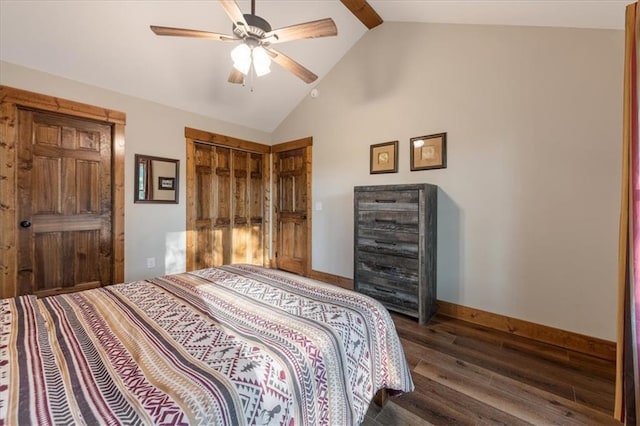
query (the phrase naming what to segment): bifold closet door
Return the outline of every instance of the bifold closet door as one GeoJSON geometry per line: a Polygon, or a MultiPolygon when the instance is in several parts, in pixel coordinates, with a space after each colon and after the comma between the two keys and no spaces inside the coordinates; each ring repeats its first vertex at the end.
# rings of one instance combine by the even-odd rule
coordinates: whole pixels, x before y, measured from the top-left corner
{"type": "Polygon", "coordinates": [[[195,230],[195,269],[234,263],[247,263],[262,264],[263,246],[263,180],[262,175],[263,155],[211,145],[196,143],[195,148],[196,177],[195,184],[195,207],[196,211],[195,230]]]}

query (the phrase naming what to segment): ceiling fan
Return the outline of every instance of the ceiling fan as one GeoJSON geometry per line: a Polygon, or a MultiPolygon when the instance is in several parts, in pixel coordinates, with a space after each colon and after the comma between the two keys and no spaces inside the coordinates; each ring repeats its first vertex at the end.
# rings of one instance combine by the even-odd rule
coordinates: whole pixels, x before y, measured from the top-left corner
{"type": "Polygon", "coordinates": [[[337,35],[337,28],[334,21],[329,18],[293,25],[274,30],[266,20],[255,14],[255,0],[251,0],[251,14],[243,14],[235,0],[219,0],[220,4],[233,23],[232,31],[233,35],[197,30],[150,25],[151,29],[156,35],[203,38],[225,41],[242,41],[231,53],[234,64],[228,79],[231,83],[242,84],[246,75],[253,69],[258,76],[268,73],[271,61],[275,62],[301,79],[306,83],[311,83],[317,79],[317,75],[286,55],[272,48],[270,45],[296,40],[332,36],[337,35]]]}

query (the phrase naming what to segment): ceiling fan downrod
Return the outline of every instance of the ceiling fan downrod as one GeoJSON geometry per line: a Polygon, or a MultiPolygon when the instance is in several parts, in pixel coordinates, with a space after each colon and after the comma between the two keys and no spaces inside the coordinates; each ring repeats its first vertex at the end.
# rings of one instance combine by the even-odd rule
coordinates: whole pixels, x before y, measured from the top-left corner
{"type": "MultiPolygon", "coordinates": [[[[253,38],[257,42],[261,39],[263,35],[272,31],[271,25],[263,18],[255,14],[255,0],[252,0],[251,5],[251,14],[243,14],[247,27],[244,27],[245,34],[248,36],[247,38],[253,38]]],[[[239,34],[237,31],[238,24],[234,24],[233,29],[234,33],[239,34]]],[[[240,37],[243,38],[246,42],[246,37],[240,37]]]]}

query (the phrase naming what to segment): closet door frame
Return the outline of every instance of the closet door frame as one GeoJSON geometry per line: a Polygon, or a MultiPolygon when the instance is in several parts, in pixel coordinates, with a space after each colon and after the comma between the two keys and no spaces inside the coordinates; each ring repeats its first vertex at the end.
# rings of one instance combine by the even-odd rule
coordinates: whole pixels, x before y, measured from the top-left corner
{"type": "Polygon", "coordinates": [[[196,213],[197,209],[195,193],[196,187],[195,148],[196,143],[208,144],[250,153],[258,153],[263,155],[263,161],[262,176],[264,189],[263,210],[262,214],[263,220],[263,227],[262,244],[263,248],[262,263],[266,266],[270,264],[269,247],[269,232],[270,228],[269,207],[271,203],[271,161],[270,146],[250,141],[191,128],[185,127],[187,188],[186,193],[186,227],[187,231],[186,254],[186,265],[188,271],[195,270],[195,251],[197,246],[196,235],[196,213]]]}

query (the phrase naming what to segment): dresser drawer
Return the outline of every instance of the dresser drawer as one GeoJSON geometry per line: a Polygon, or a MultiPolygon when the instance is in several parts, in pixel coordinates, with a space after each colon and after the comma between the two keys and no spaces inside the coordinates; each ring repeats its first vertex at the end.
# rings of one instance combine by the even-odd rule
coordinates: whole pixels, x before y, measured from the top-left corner
{"type": "Polygon", "coordinates": [[[358,251],[356,259],[356,276],[377,276],[392,281],[397,281],[418,282],[418,276],[419,266],[417,258],[411,258],[358,251]]]}
{"type": "Polygon", "coordinates": [[[417,204],[419,200],[419,190],[407,190],[405,191],[363,191],[356,194],[356,202],[363,203],[376,203],[380,204],[395,203],[410,203],[417,204]]]}
{"type": "Polygon", "coordinates": [[[358,291],[369,296],[370,296],[384,304],[389,309],[413,316],[418,316],[418,299],[415,294],[398,290],[369,283],[370,282],[361,282],[358,287],[358,291]]]}
{"type": "Polygon", "coordinates": [[[419,218],[418,211],[406,211],[402,212],[382,211],[364,211],[360,210],[358,213],[358,231],[365,229],[373,229],[399,232],[418,233],[419,229],[419,218]]]}
{"type": "Polygon", "coordinates": [[[388,211],[418,211],[419,195],[419,191],[382,191],[364,192],[356,194],[355,202],[359,210],[388,211]]]}
{"type": "Polygon", "coordinates": [[[379,291],[385,291],[383,289],[390,291],[411,294],[415,299],[419,290],[418,285],[418,279],[411,279],[391,277],[385,276],[381,274],[368,271],[360,274],[358,283],[356,283],[359,288],[364,282],[382,289],[379,291]]]}
{"type": "Polygon", "coordinates": [[[365,251],[370,253],[385,254],[407,257],[418,258],[419,243],[417,232],[392,232],[375,229],[363,228],[358,234],[358,238],[356,242],[357,250],[365,251]]]}

